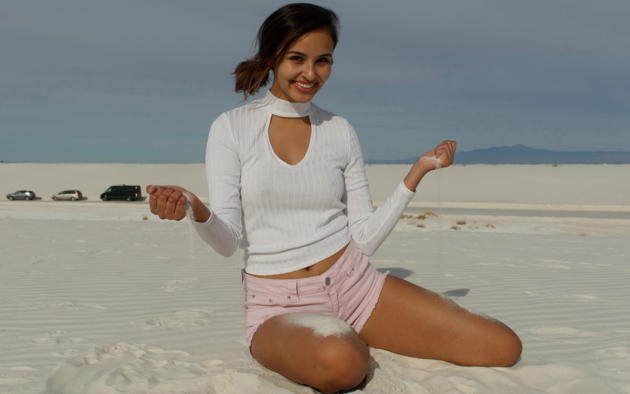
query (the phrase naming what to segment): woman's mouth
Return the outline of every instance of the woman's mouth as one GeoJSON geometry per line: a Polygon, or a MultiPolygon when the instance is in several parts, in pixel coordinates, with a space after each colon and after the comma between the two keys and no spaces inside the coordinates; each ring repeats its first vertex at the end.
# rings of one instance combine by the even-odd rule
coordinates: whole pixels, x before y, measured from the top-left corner
{"type": "Polygon", "coordinates": [[[294,84],[298,90],[299,91],[305,93],[312,93],[316,85],[315,83],[308,83],[304,82],[294,81],[294,84]]]}

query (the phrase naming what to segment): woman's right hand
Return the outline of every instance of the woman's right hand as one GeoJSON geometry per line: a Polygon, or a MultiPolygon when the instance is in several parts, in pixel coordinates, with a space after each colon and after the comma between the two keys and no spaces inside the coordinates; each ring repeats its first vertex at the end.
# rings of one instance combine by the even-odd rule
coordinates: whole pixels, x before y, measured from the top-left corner
{"type": "Polygon", "coordinates": [[[148,185],[146,190],[149,195],[149,199],[150,209],[153,214],[158,215],[161,219],[176,220],[182,220],[186,215],[185,205],[188,200],[194,215],[194,219],[199,222],[206,222],[210,216],[210,210],[200,201],[198,197],[189,191],[183,188],[178,186],[148,185]]]}

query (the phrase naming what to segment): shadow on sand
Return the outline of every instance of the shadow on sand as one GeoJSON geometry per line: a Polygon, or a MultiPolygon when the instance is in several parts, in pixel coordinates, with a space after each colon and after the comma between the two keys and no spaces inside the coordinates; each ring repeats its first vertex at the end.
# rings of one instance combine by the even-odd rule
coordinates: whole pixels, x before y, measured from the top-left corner
{"type": "Polygon", "coordinates": [[[386,268],[382,268],[376,269],[380,272],[389,272],[389,274],[398,278],[403,279],[410,276],[413,272],[413,271],[404,268],[392,267],[388,267],[386,268]]]}

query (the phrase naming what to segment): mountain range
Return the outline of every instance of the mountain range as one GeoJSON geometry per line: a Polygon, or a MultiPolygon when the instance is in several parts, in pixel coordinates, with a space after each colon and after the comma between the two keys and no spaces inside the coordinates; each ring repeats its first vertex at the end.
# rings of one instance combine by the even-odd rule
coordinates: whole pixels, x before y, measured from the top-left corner
{"type": "MultiPolygon", "coordinates": [[[[494,147],[461,152],[456,153],[456,163],[461,164],[630,164],[630,152],[618,151],[565,151],[538,149],[519,144],[518,145],[494,147]]],[[[394,160],[369,160],[368,163],[373,164],[410,164],[416,161],[417,157],[394,160]]]]}

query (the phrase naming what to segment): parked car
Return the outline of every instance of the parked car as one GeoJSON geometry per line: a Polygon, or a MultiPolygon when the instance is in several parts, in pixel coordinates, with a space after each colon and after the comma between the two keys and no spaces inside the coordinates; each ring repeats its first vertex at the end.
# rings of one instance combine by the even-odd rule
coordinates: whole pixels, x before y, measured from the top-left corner
{"type": "Polygon", "coordinates": [[[32,200],[36,198],[36,194],[33,191],[29,190],[19,190],[17,191],[6,195],[7,200],[32,200]]]}
{"type": "Polygon", "coordinates": [[[51,198],[54,200],[70,200],[74,201],[76,200],[80,200],[84,199],[82,193],[78,190],[73,190],[75,189],[71,190],[65,190],[58,192],[60,193],[53,194],[51,198]]]}
{"type": "Polygon", "coordinates": [[[105,201],[117,199],[121,200],[134,201],[142,198],[141,187],[138,185],[112,185],[104,192],[100,196],[101,200],[105,201]]]}

